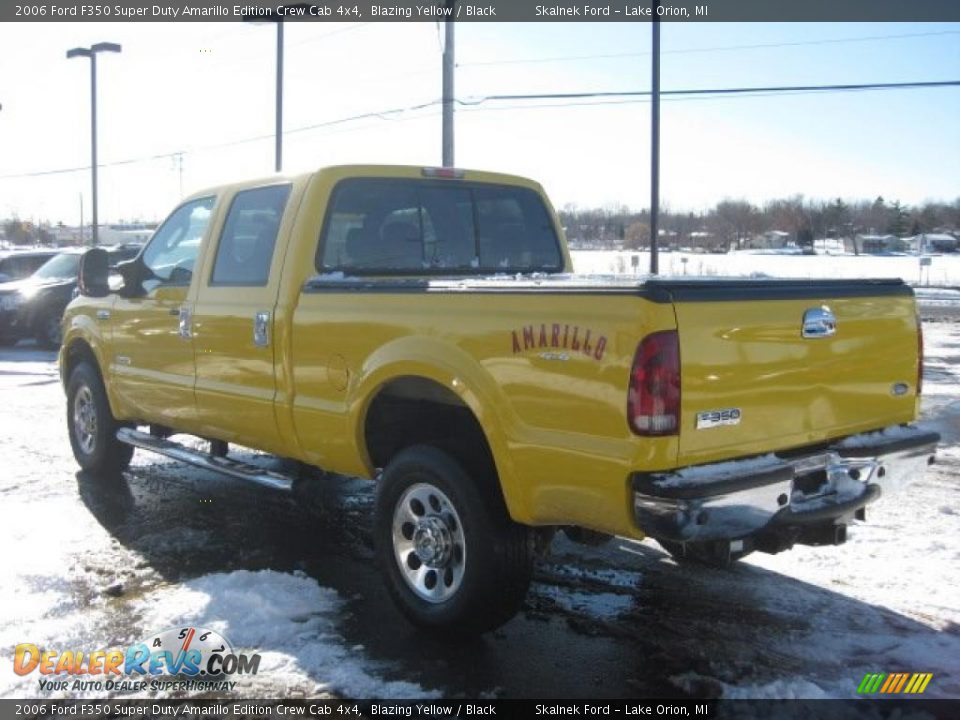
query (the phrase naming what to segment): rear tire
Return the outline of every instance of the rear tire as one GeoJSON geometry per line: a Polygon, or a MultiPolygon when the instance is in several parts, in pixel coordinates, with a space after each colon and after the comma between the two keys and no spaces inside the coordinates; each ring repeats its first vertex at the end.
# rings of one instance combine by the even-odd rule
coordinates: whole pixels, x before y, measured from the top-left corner
{"type": "Polygon", "coordinates": [[[103,382],[97,370],[86,362],[81,362],[72,370],[67,386],[67,426],[74,457],[82,469],[95,473],[116,473],[126,468],[129,464],[135,448],[116,439],[116,432],[120,425],[112,415],[103,382]]]}
{"type": "Polygon", "coordinates": [[[453,457],[434,447],[420,445],[407,448],[396,455],[382,474],[376,503],[374,529],[377,555],[389,594],[406,617],[419,627],[473,635],[497,628],[514,616],[521,606],[530,584],[535,544],[532,529],[511,521],[493,483],[483,484],[487,478],[470,476],[453,457]]]}

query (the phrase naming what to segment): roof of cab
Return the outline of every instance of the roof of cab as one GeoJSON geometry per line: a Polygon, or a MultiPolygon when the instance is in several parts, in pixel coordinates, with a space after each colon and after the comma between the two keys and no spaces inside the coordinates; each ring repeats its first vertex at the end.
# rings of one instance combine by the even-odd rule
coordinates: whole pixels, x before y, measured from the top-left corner
{"type": "MultiPolygon", "coordinates": [[[[241,190],[287,182],[307,181],[313,177],[328,174],[340,178],[350,177],[432,179],[424,173],[440,168],[432,166],[375,165],[352,164],[323,167],[307,173],[291,174],[278,174],[209,187],[191,194],[186,200],[218,194],[224,191],[236,192],[241,190]]],[[[440,179],[444,182],[468,181],[523,186],[542,193],[542,188],[540,184],[528,178],[507,174],[457,168],[458,177],[449,179],[440,179]]]]}

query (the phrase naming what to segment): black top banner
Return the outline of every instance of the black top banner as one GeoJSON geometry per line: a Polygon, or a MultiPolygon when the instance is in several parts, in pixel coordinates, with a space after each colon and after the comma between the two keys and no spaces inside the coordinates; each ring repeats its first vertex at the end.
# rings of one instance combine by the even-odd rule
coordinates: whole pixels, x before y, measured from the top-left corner
{"type": "Polygon", "coordinates": [[[659,2],[622,0],[474,0],[384,0],[378,3],[367,0],[318,0],[308,3],[288,3],[266,0],[217,1],[213,0],[112,0],[26,0],[22,3],[0,3],[0,21],[121,21],[234,21],[253,20],[343,22],[434,22],[444,20],[463,22],[646,22],[656,19],[667,22],[781,22],[804,21],[941,22],[960,21],[960,3],[956,0],[663,0],[659,2]]]}

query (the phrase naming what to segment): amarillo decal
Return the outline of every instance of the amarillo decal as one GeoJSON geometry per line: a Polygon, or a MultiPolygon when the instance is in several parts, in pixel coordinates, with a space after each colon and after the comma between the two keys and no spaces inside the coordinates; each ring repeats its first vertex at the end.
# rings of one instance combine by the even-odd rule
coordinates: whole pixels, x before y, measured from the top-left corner
{"type": "Polygon", "coordinates": [[[603,358],[608,339],[590,329],[574,325],[554,323],[550,324],[542,323],[538,325],[528,325],[512,332],[512,353],[516,354],[529,350],[545,348],[561,348],[581,353],[598,361],[603,358]]]}

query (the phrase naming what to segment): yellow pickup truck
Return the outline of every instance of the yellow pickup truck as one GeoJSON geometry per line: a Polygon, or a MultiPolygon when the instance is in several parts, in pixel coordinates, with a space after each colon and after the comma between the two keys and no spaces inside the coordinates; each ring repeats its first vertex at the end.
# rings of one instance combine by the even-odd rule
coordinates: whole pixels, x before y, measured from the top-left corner
{"type": "Polygon", "coordinates": [[[419,626],[480,633],[515,615],[527,592],[534,556],[558,527],[585,543],[611,535],[654,538],[679,560],[724,564],[753,551],[778,552],[798,544],[841,544],[853,518],[865,519],[865,505],[919,474],[933,461],[938,435],[914,427],[921,387],[922,341],[912,291],[901,282],[622,278],[574,276],[559,221],[539,185],[518,177],[445,168],[347,166],[220,187],[193,195],[172,212],[140,254],[111,277],[103,250],[91,249],[83,259],[79,297],[66,310],[60,362],[70,439],[79,466],[94,473],[119,472],[136,447],[237,477],[289,491],[295,479],[247,465],[228,453],[232,442],[337,473],[372,478],[379,484],[373,530],[387,589],[407,617],[419,626]],[[209,452],[174,442],[177,433],[208,439],[209,452]]]}

